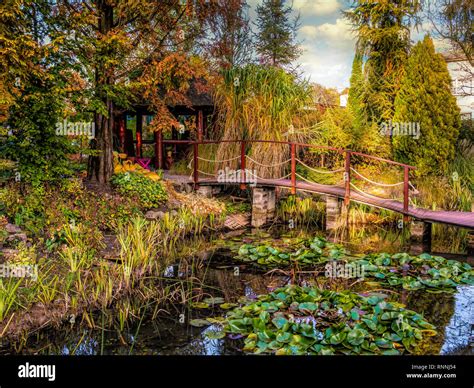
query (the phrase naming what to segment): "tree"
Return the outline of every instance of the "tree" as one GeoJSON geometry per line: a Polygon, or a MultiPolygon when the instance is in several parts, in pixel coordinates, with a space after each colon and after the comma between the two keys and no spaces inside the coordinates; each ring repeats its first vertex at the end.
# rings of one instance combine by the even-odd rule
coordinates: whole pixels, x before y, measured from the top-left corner
{"type": "Polygon", "coordinates": [[[358,37],[358,45],[365,60],[363,69],[366,82],[362,95],[362,100],[365,113],[369,121],[377,123],[391,119],[394,112],[394,102],[404,73],[404,69],[410,46],[410,38],[409,29],[412,24],[418,22],[417,12],[421,9],[418,0],[384,0],[380,1],[366,0],[358,0],[353,2],[351,9],[345,12],[345,16],[353,25],[358,37]]]}
{"type": "Polygon", "coordinates": [[[354,128],[360,129],[364,127],[367,123],[367,119],[364,114],[364,107],[363,98],[364,88],[363,65],[363,58],[361,53],[357,49],[353,62],[352,69],[348,99],[348,108],[352,111],[354,118],[354,128]]]}
{"type": "Polygon", "coordinates": [[[299,15],[291,20],[292,6],[286,6],[286,0],[264,0],[262,4],[257,7],[257,20],[256,25],[258,29],[256,40],[256,50],[263,62],[271,64],[273,66],[284,67],[290,65],[292,61],[299,57],[301,51],[296,40],[296,32],[298,28],[299,15]]]}
{"type": "Polygon", "coordinates": [[[219,0],[214,3],[217,8],[214,17],[208,19],[209,31],[205,39],[205,50],[215,61],[218,69],[227,69],[236,66],[241,66],[250,62],[253,50],[249,17],[248,16],[248,6],[245,0],[219,0]]]}
{"type": "Polygon", "coordinates": [[[428,17],[431,21],[434,28],[435,37],[442,39],[450,43],[450,55],[459,65],[460,71],[463,75],[457,92],[462,95],[469,96],[473,95],[474,87],[472,81],[474,78],[474,33],[472,23],[474,12],[474,6],[471,0],[434,0],[426,1],[428,17]]]}
{"type": "Polygon", "coordinates": [[[441,174],[446,173],[449,163],[453,158],[455,153],[455,146],[460,128],[460,112],[455,99],[451,92],[451,80],[446,63],[440,54],[435,53],[433,42],[430,37],[426,36],[423,41],[417,43],[412,50],[398,96],[395,102],[395,113],[393,121],[399,123],[419,123],[421,133],[418,139],[413,136],[396,136],[392,139],[395,156],[399,161],[417,166],[417,174],[441,174]]]}
{"type": "Polygon", "coordinates": [[[162,124],[176,122],[166,107],[169,103],[188,103],[186,95],[191,79],[203,77],[202,61],[190,54],[194,41],[202,34],[205,20],[215,10],[207,0],[164,2],[160,0],[146,1],[126,1],[112,2],[107,0],[85,1],[62,0],[58,1],[49,0],[51,4],[55,4],[54,13],[42,15],[49,25],[50,40],[61,42],[58,54],[59,65],[70,79],[80,80],[87,85],[83,90],[73,90],[88,103],[79,109],[93,111],[96,130],[96,145],[100,156],[90,159],[89,178],[101,184],[107,184],[113,172],[113,115],[117,106],[126,108],[139,98],[148,98],[159,118],[151,123],[156,130],[162,124]]]}

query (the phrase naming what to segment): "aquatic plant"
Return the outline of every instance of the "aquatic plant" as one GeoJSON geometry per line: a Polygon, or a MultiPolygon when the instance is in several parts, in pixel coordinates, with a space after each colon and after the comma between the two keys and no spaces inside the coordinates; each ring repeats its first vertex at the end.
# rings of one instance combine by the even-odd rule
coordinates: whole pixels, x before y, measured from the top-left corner
{"type": "Polygon", "coordinates": [[[363,268],[365,278],[376,281],[385,286],[396,287],[400,286],[408,290],[425,289],[430,292],[454,292],[458,285],[467,284],[474,284],[474,271],[469,264],[434,256],[424,253],[418,256],[412,256],[406,253],[398,253],[394,254],[382,253],[363,255],[352,255],[339,245],[331,243],[321,237],[316,237],[312,239],[297,242],[297,246],[284,249],[280,249],[267,245],[256,246],[251,244],[245,244],[241,246],[238,252],[237,260],[265,268],[285,267],[298,265],[300,267],[316,267],[324,273],[324,267],[330,260],[363,268]]]}
{"type": "Polygon", "coordinates": [[[223,331],[231,338],[238,336],[245,337],[243,351],[257,353],[273,353],[278,355],[333,354],[371,354],[394,355],[410,352],[425,338],[436,334],[435,327],[414,311],[408,310],[398,303],[385,301],[379,294],[365,297],[349,292],[337,292],[290,285],[276,290],[266,295],[260,295],[256,301],[250,301],[228,313],[223,324],[223,331]]]}
{"type": "Polygon", "coordinates": [[[297,264],[301,266],[307,266],[325,263],[342,257],[345,253],[345,249],[340,245],[331,243],[321,237],[316,237],[311,240],[306,240],[296,241],[296,247],[299,248],[292,252],[287,249],[280,249],[267,245],[255,246],[251,244],[245,244],[241,246],[238,252],[237,260],[254,264],[258,266],[271,267],[276,267],[287,266],[297,264]]]}

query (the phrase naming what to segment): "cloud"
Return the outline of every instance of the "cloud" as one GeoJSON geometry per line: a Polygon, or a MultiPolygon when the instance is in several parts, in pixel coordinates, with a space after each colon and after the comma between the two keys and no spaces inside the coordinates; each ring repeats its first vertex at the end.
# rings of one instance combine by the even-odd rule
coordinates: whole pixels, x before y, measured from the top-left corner
{"type": "Polygon", "coordinates": [[[303,15],[319,15],[317,16],[333,14],[338,11],[341,7],[341,6],[338,0],[294,0],[293,4],[293,8],[298,11],[303,15]]]}
{"type": "Polygon", "coordinates": [[[303,38],[312,40],[316,39],[320,41],[325,41],[328,47],[347,48],[352,47],[355,40],[355,37],[351,29],[351,25],[346,19],[338,18],[335,23],[326,23],[319,25],[305,25],[300,28],[300,33],[303,38]]]}

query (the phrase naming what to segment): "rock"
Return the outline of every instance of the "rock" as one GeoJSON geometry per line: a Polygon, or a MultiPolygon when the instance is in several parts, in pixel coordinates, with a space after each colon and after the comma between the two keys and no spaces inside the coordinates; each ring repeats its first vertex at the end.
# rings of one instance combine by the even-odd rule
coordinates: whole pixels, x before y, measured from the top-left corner
{"type": "Polygon", "coordinates": [[[170,214],[172,215],[170,216],[176,217],[178,214],[179,213],[175,210],[171,210],[170,214]]]}
{"type": "Polygon", "coordinates": [[[145,214],[145,218],[148,220],[155,220],[163,218],[165,213],[162,211],[156,211],[150,210],[145,214]]]}
{"type": "Polygon", "coordinates": [[[27,237],[25,233],[18,233],[14,234],[9,235],[6,240],[8,242],[11,242],[19,240],[25,242],[27,241],[27,237]]]}
{"type": "Polygon", "coordinates": [[[21,233],[21,229],[17,226],[13,224],[7,223],[5,226],[5,230],[9,233],[11,234],[14,233],[21,233]]]}

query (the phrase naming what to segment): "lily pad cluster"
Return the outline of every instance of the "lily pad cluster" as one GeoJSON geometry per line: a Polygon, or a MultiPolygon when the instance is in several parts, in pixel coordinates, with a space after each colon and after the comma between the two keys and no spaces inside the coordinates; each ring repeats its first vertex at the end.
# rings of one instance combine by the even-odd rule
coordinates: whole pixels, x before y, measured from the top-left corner
{"type": "Polygon", "coordinates": [[[392,255],[386,253],[368,255],[358,260],[352,261],[352,263],[364,267],[365,276],[376,278],[383,284],[391,286],[401,286],[405,289],[412,290],[425,289],[432,292],[454,291],[457,286],[463,284],[470,285],[474,285],[474,272],[472,268],[468,263],[464,263],[454,260],[448,260],[441,257],[433,256],[425,253],[418,256],[411,256],[406,253],[399,253],[392,255]]]}
{"type": "Polygon", "coordinates": [[[308,287],[292,285],[276,290],[229,312],[226,317],[223,332],[232,339],[238,336],[244,337],[244,351],[248,352],[284,355],[296,355],[319,354],[323,355],[342,354],[375,354],[394,355],[410,352],[427,336],[436,335],[435,327],[429,323],[420,315],[395,302],[387,302],[384,296],[376,295],[365,297],[349,292],[337,292],[308,287]]]}
{"type": "Polygon", "coordinates": [[[237,260],[254,264],[258,266],[271,267],[283,267],[297,264],[301,266],[306,266],[325,263],[331,260],[339,259],[344,256],[345,250],[342,246],[328,242],[327,240],[321,237],[316,237],[310,240],[304,240],[299,243],[296,251],[292,252],[266,245],[255,246],[251,244],[245,244],[241,246],[238,252],[237,260]]]}
{"type": "Polygon", "coordinates": [[[370,278],[384,286],[399,287],[409,290],[425,289],[431,292],[454,292],[458,285],[474,285],[474,271],[469,264],[434,256],[424,253],[418,256],[412,256],[406,253],[389,254],[385,253],[361,255],[352,255],[339,245],[331,243],[321,237],[311,239],[300,242],[293,252],[266,245],[256,246],[249,244],[242,245],[239,250],[237,260],[261,267],[273,268],[277,267],[282,268],[296,265],[300,267],[311,266],[325,272],[324,269],[328,262],[336,262],[340,264],[349,264],[355,268],[363,268],[364,278],[370,278]]]}

